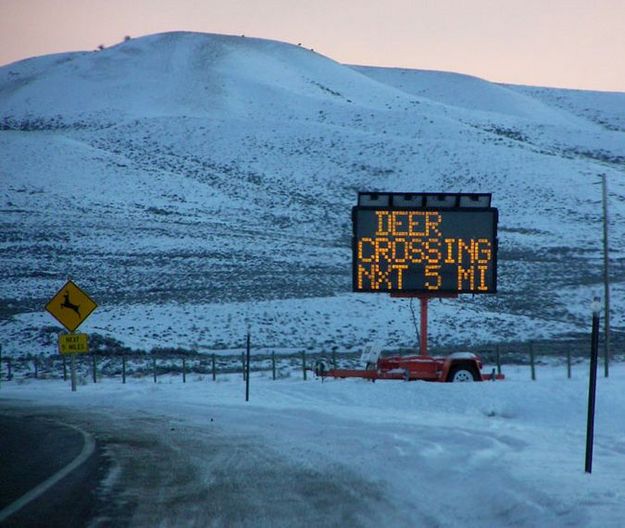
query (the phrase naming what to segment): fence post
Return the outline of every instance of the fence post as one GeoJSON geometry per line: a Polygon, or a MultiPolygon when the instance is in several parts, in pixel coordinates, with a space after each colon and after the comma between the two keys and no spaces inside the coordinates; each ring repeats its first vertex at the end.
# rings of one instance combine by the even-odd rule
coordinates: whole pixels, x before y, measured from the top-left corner
{"type": "Polygon", "coordinates": [[[10,355],[7,359],[7,380],[10,381],[12,380],[12,365],[11,358],[10,355]]]}
{"type": "Polygon", "coordinates": [[[334,348],[332,351],[332,359],[333,369],[337,370],[337,364],[336,351],[334,348]]]}
{"type": "Polygon", "coordinates": [[[531,377],[532,381],[536,381],[535,364],[535,357],[533,343],[531,342],[530,341],[529,346],[530,361],[531,369],[531,377]]]}
{"type": "Polygon", "coordinates": [[[305,381],[307,380],[306,365],[306,355],[305,351],[302,351],[302,364],[303,376],[303,380],[305,381]]]}
{"type": "Polygon", "coordinates": [[[186,383],[186,358],[183,357],[182,360],[183,367],[182,368],[183,379],[183,383],[186,383]]]}
{"type": "Polygon", "coordinates": [[[157,383],[157,377],[156,362],[156,358],[153,357],[152,359],[153,367],[153,379],[154,383],[157,383]]]}
{"type": "Polygon", "coordinates": [[[122,383],[125,384],[126,382],[126,356],[124,355],[122,355],[122,383]]]}
{"type": "Polygon", "coordinates": [[[66,358],[65,354],[61,354],[62,359],[63,371],[63,380],[66,381],[67,381],[67,369],[66,358]]]}
{"type": "Polygon", "coordinates": [[[276,378],[276,368],[275,351],[272,351],[272,379],[275,380],[276,378]]]}
{"type": "Polygon", "coordinates": [[[251,342],[249,329],[248,328],[246,343],[246,375],[245,380],[246,378],[246,402],[249,401],[249,396],[250,374],[250,351],[251,347],[250,340],[251,342]]]}
{"type": "Polygon", "coordinates": [[[496,346],[496,360],[497,374],[501,374],[501,364],[500,351],[500,347],[498,343],[496,346]]]}
{"type": "Polygon", "coordinates": [[[571,368],[571,351],[569,346],[567,349],[567,375],[568,379],[571,379],[572,375],[571,368]]]}
{"type": "Polygon", "coordinates": [[[93,384],[97,383],[97,362],[95,352],[96,351],[92,352],[92,374],[93,384]]]}
{"type": "Polygon", "coordinates": [[[214,352],[212,355],[212,377],[213,381],[216,381],[216,358],[214,352]]]}

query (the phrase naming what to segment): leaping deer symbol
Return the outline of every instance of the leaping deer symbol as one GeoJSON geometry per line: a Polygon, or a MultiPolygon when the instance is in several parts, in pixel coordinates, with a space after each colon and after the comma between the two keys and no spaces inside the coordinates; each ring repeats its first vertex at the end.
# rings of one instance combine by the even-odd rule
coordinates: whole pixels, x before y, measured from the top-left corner
{"type": "Polygon", "coordinates": [[[69,296],[69,292],[65,290],[64,296],[63,294],[64,300],[61,304],[61,308],[68,308],[72,310],[80,317],[80,305],[76,305],[72,303],[71,302],[69,296]]]}

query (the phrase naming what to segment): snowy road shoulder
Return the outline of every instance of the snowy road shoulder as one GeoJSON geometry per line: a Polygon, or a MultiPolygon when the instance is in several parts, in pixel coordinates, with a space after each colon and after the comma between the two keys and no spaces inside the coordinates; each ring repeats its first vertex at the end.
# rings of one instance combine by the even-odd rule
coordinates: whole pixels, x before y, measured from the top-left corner
{"type": "Polygon", "coordinates": [[[171,377],[156,384],[145,378],[124,385],[112,380],[80,387],[74,395],[62,381],[42,381],[3,386],[0,399],[27,400],[30,405],[69,417],[107,444],[114,468],[108,484],[133,511],[133,526],[148,526],[157,518],[163,526],[173,526],[182,518],[188,525],[291,526],[377,526],[390,523],[395,526],[619,526],[625,514],[625,438],[622,427],[625,420],[625,368],[616,364],[609,379],[599,379],[593,475],[583,473],[587,387],[582,367],[568,381],[559,369],[542,368],[537,382],[530,382],[523,369],[510,370],[506,383],[450,384],[389,382],[373,384],[359,380],[329,381],[271,380],[261,376],[252,378],[251,402],[244,403],[242,381],[234,377],[217,382],[191,378],[186,385],[171,377]]]}

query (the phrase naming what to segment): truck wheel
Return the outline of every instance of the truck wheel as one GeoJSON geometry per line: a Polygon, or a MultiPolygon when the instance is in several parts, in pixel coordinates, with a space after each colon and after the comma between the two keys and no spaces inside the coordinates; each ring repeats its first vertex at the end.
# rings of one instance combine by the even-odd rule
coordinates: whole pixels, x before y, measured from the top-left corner
{"type": "Polygon", "coordinates": [[[477,377],[474,371],[467,367],[462,366],[458,366],[451,369],[448,378],[448,382],[472,382],[477,381],[477,377]]]}

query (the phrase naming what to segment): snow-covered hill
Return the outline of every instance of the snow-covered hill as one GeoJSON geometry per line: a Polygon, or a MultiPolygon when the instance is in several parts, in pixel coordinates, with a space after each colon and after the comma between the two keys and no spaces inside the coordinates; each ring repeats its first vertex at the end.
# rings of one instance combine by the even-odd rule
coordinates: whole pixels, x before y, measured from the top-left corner
{"type": "Polygon", "coordinates": [[[190,33],[167,33],[131,40],[100,52],[69,53],[29,59],[0,68],[0,250],[2,254],[0,338],[12,352],[39,351],[53,320],[41,309],[69,275],[101,305],[81,329],[113,337],[133,347],[174,346],[209,348],[237,346],[248,322],[258,346],[281,348],[355,348],[372,339],[392,348],[412,345],[415,340],[407,302],[378,296],[351,293],[350,211],[358,190],[493,192],[493,205],[500,209],[499,295],[438,302],[431,311],[432,342],[461,344],[559,336],[586,330],[589,298],[602,288],[600,174],[608,175],[615,329],[623,328],[625,156],[625,94],[571,91],[498,85],[468,76],[437,72],[346,66],[299,46],[252,38],[190,33]]]}

